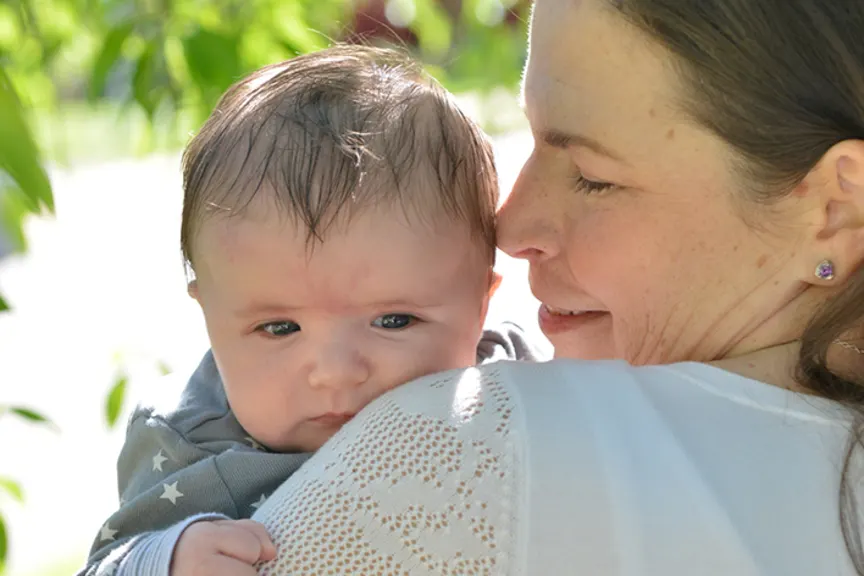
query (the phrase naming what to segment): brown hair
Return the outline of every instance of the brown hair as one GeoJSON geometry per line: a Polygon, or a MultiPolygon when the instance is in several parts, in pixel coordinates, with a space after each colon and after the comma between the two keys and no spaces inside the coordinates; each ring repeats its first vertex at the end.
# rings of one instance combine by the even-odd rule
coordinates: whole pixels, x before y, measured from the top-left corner
{"type": "MultiPolygon", "coordinates": [[[[861,40],[864,23],[864,1],[849,0],[610,0],[610,4],[632,23],[671,51],[688,91],[683,107],[695,120],[715,132],[737,151],[747,180],[753,183],[752,192],[756,200],[767,201],[788,194],[835,144],[846,139],[864,139],[864,44],[861,40]]],[[[836,373],[827,363],[828,349],[839,335],[861,326],[864,315],[864,270],[858,270],[843,292],[814,317],[803,336],[797,373],[800,384],[818,394],[841,403],[858,416],[846,458],[840,490],[840,520],[846,545],[858,573],[864,575],[864,547],[861,542],[851,469],[852,456],[864,437],[864,376],[836,373]]]]}
{"type": "Polygon", "coordinates": [[[183,156],[184,201],[181,228],[181,249],[187,266],[192,267],[194,237],[203,218],[219,212],[238,216],[262,189],[275,198],[274,204],[306,228],[310,242],[321,241],[333,221],[374,205],[393,202],[409,215],[432,221],[443,216],[464,221],[487,248],[490,259],[494,257],[495,241],[494,214],[499,193],[491,146],[482,131],[461,112],[447,92],[404,55],[393,50],[341,45],[262,68],[229,88],[197,136],[192,139],[183,156]]]}

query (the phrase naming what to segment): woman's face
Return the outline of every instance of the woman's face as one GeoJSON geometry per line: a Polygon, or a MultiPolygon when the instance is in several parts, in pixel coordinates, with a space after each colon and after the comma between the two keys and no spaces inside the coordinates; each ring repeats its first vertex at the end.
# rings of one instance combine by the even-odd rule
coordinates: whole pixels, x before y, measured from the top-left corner
{"type": "Polygon", "coordinates": [[[803,235],[798,226],[785,225],[797,220],[793,196],[767,208],[744,199],[741,183],[732,170],[732,152],[724,142],[686,117],[678,104],[682,92],[668,55],[602,4],[601,0],[537,0],[531,26],[530,53],[524,81],[524,104],[536,145],[500,214],[498,237],[503,251],[529,260],[531,289],[541,302],[540,323],[560,358],[624,358],[635,364],[693,360],[707,361],[790,340],[793,313],[786,306],[804,289],[796,256],[803,235]]]}

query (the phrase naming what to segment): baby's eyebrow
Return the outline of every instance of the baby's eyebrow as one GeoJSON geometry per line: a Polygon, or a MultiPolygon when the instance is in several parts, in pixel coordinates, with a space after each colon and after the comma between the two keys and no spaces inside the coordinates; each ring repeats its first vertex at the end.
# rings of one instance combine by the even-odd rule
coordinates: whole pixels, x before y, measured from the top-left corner
{"type": "Polygon", "coordinates": [[[271,316],[291,314],[296,312],[298,308],[273,303],[259,302],[255,302],[236,311],[236,314],[240,316],[271,316]]]}
{"type": "MultiPolygon", "coordinates": [[[[404,298],[395,298],[382,300],[370,300],[363,302],[355,302],[346,306],[346,309],[353,308],[357,310],[372,309],[394,313],[411,310],[430,309],[441,305],[440,301],[423,301],[404,298]]],[[[288,306],[274,303],[256,302],[235,311],[236,315],[242,317],[291,317],[306,307],[288,306]]]]}
{"type": "Polygon", "coordinates": [[[379,300],[372,303],[370,305],[375,307],[396,309],[403,308],[429,308],[440,305],[438,302],[422,302],[419,300],[411,300],[402,298],[379,300]]]}

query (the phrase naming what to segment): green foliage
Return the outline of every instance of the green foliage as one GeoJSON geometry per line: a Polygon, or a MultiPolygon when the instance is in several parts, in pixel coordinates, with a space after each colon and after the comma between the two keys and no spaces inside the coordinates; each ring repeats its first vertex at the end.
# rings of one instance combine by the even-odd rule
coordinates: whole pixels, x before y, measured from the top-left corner
{"type": "MultiPolygon", "coordinates": [[[[255,68],[323,47],[349,36],[358,10],[364,10],[377,1],[399,12],[417,41],[414,52],[446,86],[458,91],[484,91],[499,86],[516,87],[524,56],[525,21],[528,2],[518,1],[518,17],[504,18],[517,0],[321,0],[38,0],[12,0],[0,6],[0,56],[19,91],[27,96],[27,102],[41,111],[62,101],[86,98],[92,104],[105,100],[122,101],[141,110],[151,122],[172,123],[181,110],[191,110],[199,123],[229,85],[255,68]],[[445,6],[462,7],[456,14],[445,6]]],[[[379,32],[391,25],[382,21],[379,32]]]]}
{"type": "Polygon", "coordinates": [[[8,478],[0,477],[0,492],[4,492],[15,500],[20,503],[24,500],[23,490],[18,483],[8,478]]]}
{"type": "MultiPolygon", "coordinates": [[[[23,218],[30,213],[39,213],[44,209],[53,210],[53,199],[51,187],[46,173],[41,164],[38,150],[25,120],[23,108],[9,78],[4,69],[0,66],[0,233],[2,240],[14,250],[19,251],[25,249],[25,242],[22,230],[23,218]]],[[[0,310],[8,309],[8,305],[0,299],[0,310]]]]}
{"type": "MultiPolygon", "coordinates": [[[[21,407],[0,405],[0,417],[9,414],[14,415],[32,423],[54,427],[53,423],[47,418],[41,414],[33,410],[21,407]]],[[[0,476],[0,495],[4,494],[10,496],[19,503],[23,502],[24,496],[23,491],[19,484],[11,479],[0,476]]],[[[8,549],[8,534],[4,517],[0,513],[0,574],[4,573],[8,549]]]]}
{"type": "MultiPolygon", "coordinates": [[[[38,151],[25,119],[23,108],[5,70],[0,65],[0,237],[14,250],[24,250],[25,244],[22,230],[25,214],[37,213],[44,209],[53,210],[53,196],[49,180],[41,163],[38,151]]],[[[33,410],[21,407],[9,407],[0,405],[0,416],[9,413],[34,423],[51,424],[47,418],[33,410]]],[[[4,572],[8,548],[8,538],[5,520],[0,514],[0,573],[4,572]]],[[[0,488],[19,502],[23,498],[23,491],[12,479],[0,478],[0,488]]],[[[8,310],[8,304],[0,296],[0,312],[8,310]]]]}
{"type": "MultiPolygon", "coordinates": [[[[12,497],[17,502],[23,502],[23,491],[18,483],[8,478],[0,477],[0,494],[5,494],[12,497]]],[[[8,550],[8,537],[4,517],[0,513],[0,574],[4,571],[5,562],[8,550]]]]}
{"type": "MultiPolygon", "coordinates": [[[[51,424],[50,420],[41,414],[31,409],[20,407],[9,407],[5,410],[23,419],[33,423],[46,424],[50,425],[51,424]]],[[[0,409],[0,413],[2,413],[2,409],[0,409]]]]}
{"type": "Polygon", "coordinates": [[[5,571],[6,560],[8,552],[8,537],[4,517],[0,513],[0,575],[5,571]]]}
{"type": "Polygon", "coordinates": [[[105,410],[106,421],[109,427],[113,428],[117,421],[123,406],[125,396],[128,383],[128,378],[125,373],[118,374],[106,399],[105,410]]]}

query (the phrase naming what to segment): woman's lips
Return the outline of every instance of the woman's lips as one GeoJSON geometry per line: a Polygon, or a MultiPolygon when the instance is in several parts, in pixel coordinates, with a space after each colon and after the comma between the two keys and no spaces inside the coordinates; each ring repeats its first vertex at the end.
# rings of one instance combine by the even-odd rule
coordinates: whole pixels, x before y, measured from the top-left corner
{"type": "Polygon", "coordinates": [[[541,330],[547,335],[576,330],[586,327],[606,318],[610,314],[605,311],[573,311],[542,304],[541,305],[538,312],[538,320],[541,330]]]}

